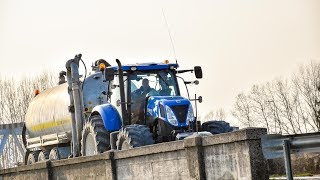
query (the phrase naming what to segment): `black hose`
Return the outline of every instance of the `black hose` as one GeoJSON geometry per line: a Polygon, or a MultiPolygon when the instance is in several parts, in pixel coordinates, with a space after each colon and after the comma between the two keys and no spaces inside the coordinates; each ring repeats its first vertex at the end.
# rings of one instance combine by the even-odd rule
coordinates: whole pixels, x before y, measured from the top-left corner
{"type": "Polygon", "coordinates": [[[26,126],[24,123],[22,130],[22,139],[24,147],[27,149],[27,145],[26,134],[26,126]]]}
{"type": "Polygon", "coordinates": [[[84,79],[82,85],[82,89],[83,91],[83,87],[86,79],[87,73],[87,69],[85,64],[83,60],[81,59],[79,60],[83,63],[85,70],[85,74],[84,79]]]}
{"type": "Polygon", "coordinates": [[[121,124],[124,126],[128,125],[131,123],[128,120],[126,111],[125,100],[124,84],[123,77],[123,71],[121,63],[119,59],[116,59],[117,65],[118,63],[119,78],[120,94],[121,107],[123,123],[121,124]]]}

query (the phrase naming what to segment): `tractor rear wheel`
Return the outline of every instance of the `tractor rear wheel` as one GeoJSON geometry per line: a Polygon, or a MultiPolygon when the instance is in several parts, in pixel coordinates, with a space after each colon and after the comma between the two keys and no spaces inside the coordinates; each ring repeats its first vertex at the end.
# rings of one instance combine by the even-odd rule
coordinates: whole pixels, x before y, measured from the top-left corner
{"type": "Polygon", "coordinates": [[[116,143],[117,147],[118,150],[122,150],[131,149],[137,147],[154,144],[154,142],[155,142],[151,133],[149,127],[148,127],[144,125],[132,124],[134,125],[129,125],[120,129],[118,136],[118,139],[116,143]]]}
{"type": "Polygon", "coordinates": [[[202,129],[203,131],[207,131],[213,134],[217,134],[230,132],[234,130],[232,129],[234,128],[230,127],[230,124],[224,121],[207,121],[202,124],[202,129]]]}
{"type": "Polygon", "coordinates": [[[86,122],[83,128],[82,134],[81,145],[81,152],[82,156],[88,156],[98,154],[106,151],[110,149],[110,133],[106,130],[102,119],[100,115],[94,115],[90,117],[88,122],[86,122]]]}
{"type": "Polygon", "coordinates": [[[29,153],[26,164],[28,165],[33,164],[37,162],[38,162],[38,158],[40,151],[33,151],[29,153]]]}

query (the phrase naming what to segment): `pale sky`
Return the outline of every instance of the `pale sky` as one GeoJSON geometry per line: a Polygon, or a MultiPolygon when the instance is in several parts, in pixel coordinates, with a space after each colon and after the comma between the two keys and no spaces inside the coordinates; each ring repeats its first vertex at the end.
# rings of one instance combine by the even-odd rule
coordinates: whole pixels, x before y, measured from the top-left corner
{"type": "Polygon", "coordinates": [[[192,93],[196,93],[203,96],[204,101],[199,107],[199,112],[203,115],[210,110],[222,108],[229,112],[233,106],[236,94],[250,89],[252,85],[269,81],[279,76],[288,77],[300,64],[313,60],[320,60],[320,0],[314,0],[213,0],[182,0],[174,1],[170,0],[154,1],[150,0],[136,1],[70,0],[66,1],[58,0],[53,1],[43,0],[0,0],[0,75],[5,76],[30,76],[44,69],[63,70],[66,60],[73,58],[75,54],[82,53],[88,68],[94,60],[103,58],[114,64],[117,57],[124,63],[147,62],[161,62],[166,59],[175,60],[168,32],[162,11],[164,9],[174,43],[177,58],[181,67],[190,68],[196,65],[202,66],[204,77],[192,93]]]}

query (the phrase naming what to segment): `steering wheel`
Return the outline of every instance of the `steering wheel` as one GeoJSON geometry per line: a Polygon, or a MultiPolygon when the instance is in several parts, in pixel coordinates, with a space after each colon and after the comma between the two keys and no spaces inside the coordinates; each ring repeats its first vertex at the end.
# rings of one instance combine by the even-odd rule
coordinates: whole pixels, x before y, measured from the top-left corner
{"type": "Polygon", "coordinates": [[[160,96],[159,92],[154,89],[151,89],[149,93],[148,92],[146,96],[148,97],[149,96],[160,96]]]}

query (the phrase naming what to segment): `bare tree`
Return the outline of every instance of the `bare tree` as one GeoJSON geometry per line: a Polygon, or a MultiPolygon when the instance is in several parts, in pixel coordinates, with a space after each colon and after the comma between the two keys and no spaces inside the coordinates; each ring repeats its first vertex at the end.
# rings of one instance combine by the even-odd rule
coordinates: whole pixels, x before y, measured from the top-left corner
{"type": "Polygon", "coordinates": [[[233,112],[232,113],[235,117],[239,119],[240,122],[244,125],[248,127],[251,127],[256,126],[257,123],[256,122],[253,117],[253,109],[252,102],[250,96],[246,95],[243,92],[236,97],[236,101],[233,112]]]}
{"type": "Polygon", "coordinates": [[[319,93],[318,89],[320,81],[320,64],[312,61],[309,65],[301,66],[299,71],[298,73],[294,75],[293,82],[295,86],[296,90],[300,95],[306,104],[307,108],[309,109],[306,109],[312,121],[307,123],[317,131],[319,131],[320,129],[320,119],[319,115],[317,111],[317,104],[316,102],[318,101],[319,93]]]}
{"type": "Polygon", "coordinates": [[[271,112],[269,107],[268,109],[269,101],[268,96],[265,90],[265,87],[263,86],[254,85],[251,90],[251,94],[250,96],[252,104],[252,110],[255,115],[254,114],[256,121],[262,120],[258,123],[261,123],[263,127],[266,127],[268,132],[272,131],[271,130],[271,126],[270,121],[272,121],[271,116],[271,112]]]}
{"type": "Polygon", "coordinates": [[[318,90],[320,82],[320,63],[311,62],[310,64],[300,66],[298,73],[294,74],[292,79],[286,78],[288,79],[279,78],[271,82],[269,82],[264,85],[254,85],[248,94],[241,93],[236,98],[236,102],[234,106],[233,115],[238,118],[240,122],[246,126],[259,126],[266,127],[269,133],[283,133],[287,134],[296,133],[301,133],[320,130],[320,118],[318,110],[319,108],[319,90],[318,90]]]}
{"type": "Polygon", "coordinates": [[[287,80],[285,80],[279,79],[275,81],[275,87],[276,89],[275,94],[277,98],[279,103],[280,115],[283,123],[289,125],[285,127],[288,134],[289,133],[294,133],[294,134],[298,133],[302,133],[302,127],[298,119],[296,118],[295,113],[297,103],[299,95],[297,92],[292,90],[293,89],[291,85],[292,84],[289,84],[287,80]]]}
{"type": "Polygon", "coordinates": [[[3,119],[5,111],[5,103],[4,101],[5,97],[5,93],[4,82],[2,78],[0,76],[0,101],[1,99],[0,104],[0,123],[2,124],[4,123],[4,119],[3,119]]]}
{"type": "Polygon", "coordinates": [[[224,110],[224,109],[221,108],[217,110],[216,111],[212,110],[205,115],[204,117],[204,121],[214,120],[223,121],[226,119],[226,114],[224,110]]]}

